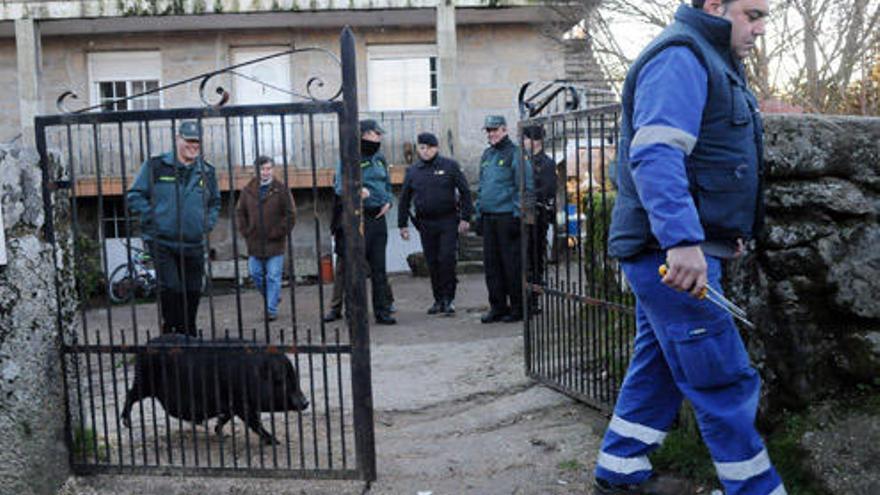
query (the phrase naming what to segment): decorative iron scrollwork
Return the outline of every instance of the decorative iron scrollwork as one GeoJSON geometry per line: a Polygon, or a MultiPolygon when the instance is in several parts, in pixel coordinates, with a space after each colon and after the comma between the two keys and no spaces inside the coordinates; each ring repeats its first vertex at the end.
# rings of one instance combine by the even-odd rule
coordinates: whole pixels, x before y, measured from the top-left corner
{"type": "Polygon", "coordinates": [[[527,96],[527,90],[536,82],[530,81],[525,83],[521,86],[518,98],[520,118],[524,119],[537,116],[561,94],[566,98],[564,102],[564,111],[571,111],[580,108],[580,97],[576,87],[571,81],[561,80],[554,80],[543,85],[540,89],[527,96]]]}
{"type": "Polygon", "coordinates": [[[154,94],[179,86],[201,80],[199,86],[199,96],[204,105],[216,108],[222,107],[230,100],[230,94],[223,86],[218,86],[212,91],[220,97],[213,101],[208,88],[208,84],[211,79],[222,74],[228,74],[255,82],[264,87],[287,94],[293,97],[315,102],[333,101],[340,97],[343,90],[341,82],[335,92],[327,98],[319,98],[315,92],[318,88],[323,88],[326,84],[320,76],[314,76],[308,79],[305,85],[305,93],[298,92],[288,88],[283,88],[242,73],[236,70],[242,67],[259,63],[271,59],[287,55],[293,55],[311,52],[321,53],[329,57],[335,64],[341,68],[341,61],[335,54],[323,48],[315,47],[309,47],[300,49],[291,48],[284,51],[188,78],[130,96],[105,101],[100,104],[74,110],[67,109],[67,100],[79,98],[77,94],[69,90],[61,94],[56,100],[56,109],[63,114],[77,114],[97,110],[123,102],[136,99],[147,95],[154,94]]]}

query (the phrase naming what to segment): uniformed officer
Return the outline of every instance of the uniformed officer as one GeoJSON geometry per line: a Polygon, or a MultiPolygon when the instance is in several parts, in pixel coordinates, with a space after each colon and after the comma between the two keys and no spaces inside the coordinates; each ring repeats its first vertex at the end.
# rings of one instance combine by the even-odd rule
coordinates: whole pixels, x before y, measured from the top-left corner
{"type": "MultiPolygon", "coordinates": [[[[556,164],[553,159],[545,153],[543,144],[544,138],[544,128],[539,125],[526,127],[523,131],[523,145],[527,159],[531,162],[534,179],[535,205],[535,215],[534,224],[530,225],[528,242],[529,280],[531,284],[544,284],[544,270],[547,245],[547,228],[555,218],[555,209],[557,186],[556,164]]],[[[530,302],[533,312],[540,313],[536,293],[530,302]]]]}
{"type": "MultiPolygon", "coordinates": [[[[523,210],[520,194],[520,177],[523,173],[521,149],[509,139],[505,117],[498,115],[488,115],[485,120],[484,128],[490,145],[483,153],[480,163],[480,179],[476,205],[479,227],[483,237],[483,252],[486,283],[489,294],[490,310],[480,319],[484,324],[498,321],[513,322],[521,320],[523,315],[522,286],[522,268],[520,244],[520,217],[523,210]]],[[[533,189],[531,167],[524,167],[524,173],[526,180],[524,186],[526,197],[531,197],[533,189]]]]}
{"type": "Polygon", "coordinates": [[[180,333],[197,336],[196,319],[204,275],[205,257],[205,239],[217,222],[221,201],[214,167],[205,161],[201,152],[201,128],[197,121],[184,121],[179,126],[175,141],[175,150],[146,160],[127,194],[128,207],[140,217],[143,239],[155,262],[160,292],[160,305],[162,317],[162,333],[180,333]]]}
{"type": "Polygon", "coordinates": [[[417,136],[417,152],[420,159],[407,169],[398,211],[398,225],[401,237],[408,241],[410,237],[408,227],[411,201],[415,206],[416,213],[414,223],[419,231],[424,253],[429,269],[434,299],[434,303],[426,313],[431,314],[443,313],[449,315],[455,312],[454,301],[456,286],[456,251],[459,235],[467,232],[472,211],[471,197],[467,181],[456,161],[438,155],[438,138],[433,134],[425,132],[417,136]]]}
{"type": "MultiPolygon", "coordinates": [[[[390,325],[396,324],[396,320],[391,315],[390,289],[388,285],[386,269],[386,250],[388,233],[386,215],[390,209],[392,198],[390,176],[387,163],[383,155],[379,151],[384,130],[374,119],[363,119],[359,124],[361,135],[360,147],[361,155],[360,163],[363,187],[367,192],[362,192],[363,202],[364,235],[366,260],[370,269],[371,286],[373,310],[376,323],[390,325]]],[[[341,163],[336,170],[336,194],[342,196],[341,163]]]]}

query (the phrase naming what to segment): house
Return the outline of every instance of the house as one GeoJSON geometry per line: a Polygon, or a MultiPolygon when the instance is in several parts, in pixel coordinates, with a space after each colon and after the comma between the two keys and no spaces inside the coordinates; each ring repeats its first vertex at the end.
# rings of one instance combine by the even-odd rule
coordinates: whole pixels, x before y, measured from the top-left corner
{"type": "MultiPolygon", "coordinates": [[[[9,0],[0,7],[0,82],[8,89],[0,94],[0,140],[33,143],[33,117],[58,112],[55,99],[68,90],[79,96],[63,100],[68,109],[96,106],[95,112],[203,106],[198,80],[120,104],[112,100],[291,49],[316,47],[338,55],[341,26],[352,25],[357,39],[358,98],[361,115],[378,119],[389,132],[382,147],[392,166],[393,183],[401,183],[405,166],[412,160],[416,133],[429,129],[440,136],[444,152],[458,158],[470,179],[476,179],[478,158],[486,142],[481,127],[485,114],[501,113],[515,126],[517,89],[525,82],[581,75],[583,50],[571,49],[541,33],[553,11],[537,0],[41,0],[9,0]]],[[[142,149],[113,150],[112,138],[104,138],[105,130],[73,129],[75,148],[63,152],[76,168],[80,221],[103,238],[126,236],[121,192],[132,179],[146,152],[142,149]],[[94,165],[103,152],[127,157],[123,160],[104,160],[100,182],[94,165]],[[99,186],[103,196],[101,212],[96,199],[99,186]]],[[[305,94],[307,83],[314,76],[324,79],[324,87],[311,86],[319,97],[339,82],[338,68],[324,51],[309,51],[271,58],[242,68],[236,76],[224,72],[209,83],[228,89],[231,105],[289,102],[294,97],[283,89],[305,94]]],[[[288,146],[291,183],[300,211],[296,252],[315,254],[313,214],[326,226],[336,142],[334,122],[310,122],[321,151],[313,157],[295,145],[288,146]],[[310,159],[315,157],[317,194],[313,188],[310,159]]],[[[265,154],[281,156],[281,123],[274,117],[233,123],[239,136],[234,148],[219,149],[211,143],[222,128],[205,122],[205,155],[218,166],[228,159],[233,180],[222,181],[225,195],[232,194],[246,182],[256,146],[265,154]]],[[[402,244],[394,230],[389,236],[389,270],[405,269],[405,254],[419,243],[402,244]]],[[[170,123],[156,123],[147,146],[151,155],[171,148],[170,123]]],[[[210,238],[219,260],[233,257],[230,228],[217,228],[210,238]]],[[[286,122],[285,135],[295,143],[303,143],[305,122],[286,122]]],[[[316,273],[316,263],[298,255],[297,273],[316,273]]],[[[47,136],[49,147],[65,148],[65,135],[47,136]]],[[[225,196],[221,225],[229,225],[229,202],[225,196]]],[[[326,234],[319,250],[329,252],[326,234]]],[[[125,129],[128,134],[142,132],[143,128],[125,129]]]]}

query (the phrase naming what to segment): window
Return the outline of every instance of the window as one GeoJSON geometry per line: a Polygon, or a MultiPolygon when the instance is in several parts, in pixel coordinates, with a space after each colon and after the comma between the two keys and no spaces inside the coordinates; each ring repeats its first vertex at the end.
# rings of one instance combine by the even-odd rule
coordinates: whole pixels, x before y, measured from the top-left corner
{"type": "Polygon", "coordinates": [[[435,45],[374,45],[368,47],[368,107],[372,111],[429,109],[437,107],[438,97],[438,78],[436,49],[435,45]]]}
{"type": "MultiPolygon", "coordinates": [[[[289,55],[284,55],[258,62],[238,68],[235,72],[238,76],[233,78],[234,102],[238,105],[259,105],[289,103],[293,99],[288,92],[292,86],[291,81],[291,59],[289,55]]],[[[283,160],[281,117],[264,115],[258,118],[256,128],[252,118],[246,118],[238,121],[242,135],[240,140],[232,144],[233,147],[242,146],[233,156],[241,157],[243,166],[251,166],[258,155],[270,156],[279,165],[283,160]]],[[[232,64],[237,65],[286,51],[289,47],[284,46],[234,47],[231,52],[232,64]]]]}
{"type": "Polygon", "coordinates": [[[103,229],[102,233],[104,238],[124,238],[129,237],[130,233],[128,227],[136,224],[136,219],[130,215],[126,222],[126,214],[123,201],[121,197],[105,197],[103,200],[103,212],[102,216],[103,224],[103,229]]]}
{"type": "Polygon", "coordinates": [[[93,104],[103,104],[101,111],[140,110],[161,108],[161,96],[158,92],[131,100],[114,102],[114,100],[131,96],[159,88],[161,78],[161,60],[159,51],[144,51],[142,52],[106,52],[92,53],[88,54],[90,82],[93,104]]]}

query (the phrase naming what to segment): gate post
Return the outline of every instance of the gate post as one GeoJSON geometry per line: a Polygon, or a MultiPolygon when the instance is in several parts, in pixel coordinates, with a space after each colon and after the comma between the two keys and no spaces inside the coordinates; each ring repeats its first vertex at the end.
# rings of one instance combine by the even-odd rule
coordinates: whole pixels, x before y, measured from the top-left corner
{"type": "Polygon", "coordinates": [[[3,192],[3,210],[7,249],[7,265],[0,267],[0,393],[0,468],[0,483],[3,493],[54,493],[69,475],[68,454],[65,448],[65,407],[62,383],[63,375],[59,333],[61,318],[71,316],[69,304],[59,304],[59,296],[73,285],[69,266],[57,259],[56,243],[52,242],[51,209],[44,210],[42,200],[51,194],[46,182],[48,162],[44,160],[41,174],[40,158],[34,150],[16,145],[1,145],[0,150],[0,188],[3,192]]]}
{"type": "Polygon", "coordinates": [[[342,165],[342,185],[345,277],[345,310],[348,314],[352,348],[352,361],[351,366],[353,405],[357,466],[364,480],[370,483],[376,479],[376,470],[371,380],[370,345],[365,283],[366,267],[364,262],[365,248],[361,225],[361,171],[359,165],[359,139],[355,44],[354,36],[350,27],[346,26],[341,35],[342,80],[343,92],[343,111],[339,128],[342,165]]]}

